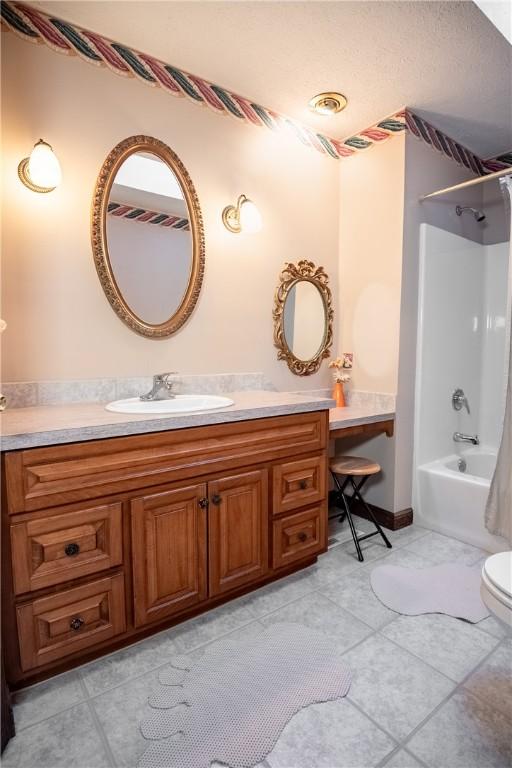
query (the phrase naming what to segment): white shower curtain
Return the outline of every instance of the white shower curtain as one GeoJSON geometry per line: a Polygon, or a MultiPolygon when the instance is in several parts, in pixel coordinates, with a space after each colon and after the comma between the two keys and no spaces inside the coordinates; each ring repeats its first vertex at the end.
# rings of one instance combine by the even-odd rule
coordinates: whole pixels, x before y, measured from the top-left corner
{"type": "MultiPolygon", "coordinates": [[[[512,545],[512,310],[512,293],[509,287],[507,315],[508,331],[506,340],[508,380],[506,391],[506,400],[502,439],[498,453],[496,468],[491,484],[485,512],[485,524],[489,532],[503,537],[512,545]]],[[[510,198],[511,206],[511,236],[512,234],[512,176],[507,176],[501,181],[510,198]]],[[[512,284],[512,236],[510,242],[509,269],[509,286],[512,284]]]]}

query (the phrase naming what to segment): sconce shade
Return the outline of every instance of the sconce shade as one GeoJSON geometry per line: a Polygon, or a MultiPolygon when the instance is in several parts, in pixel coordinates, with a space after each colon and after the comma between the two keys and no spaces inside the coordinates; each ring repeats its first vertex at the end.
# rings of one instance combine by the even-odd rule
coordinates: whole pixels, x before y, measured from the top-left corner
{"type": "Polygon", "coordinates": [[[246,199],[240,206],[240,213],[239,215],[240,225],[243,232],[252,233],[260,231],[262,227],[262,220],[261,215],[256,205],[250,200],[246,199]]]}
{"type": "Polygon", "coordinates": [[[236,206],[228,206],[223,210],[222,219],[224,224],[229,231],[236,233],[242,232],[251,233],[258,232],[262,226],[262,217],[256,205],[243,194],[239,196],[236,206]]]}
{"type": "Polygon", "coordinates": [[[23,184],[33,191],[44,193],[49,192],[55,189],[61,181],[62,176],[59,162],[51,146],[47,143],[40,139],[35,145],[29,158],[24,158],[20,163],[18,167],[18,175],[23,184]]]}

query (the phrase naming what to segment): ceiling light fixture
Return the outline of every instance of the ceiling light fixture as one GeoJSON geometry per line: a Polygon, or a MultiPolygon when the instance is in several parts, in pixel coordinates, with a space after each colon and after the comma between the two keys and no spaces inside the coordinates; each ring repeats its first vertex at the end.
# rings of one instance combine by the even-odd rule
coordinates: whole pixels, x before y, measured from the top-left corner
{"type": "Polygon", "coordinates": [[[308,103],[310,110],[322,115],[332,115],[342,111],[347,106],[348,100],[343,94],[336,92],[323,92],[313,97],[308,103]]]}

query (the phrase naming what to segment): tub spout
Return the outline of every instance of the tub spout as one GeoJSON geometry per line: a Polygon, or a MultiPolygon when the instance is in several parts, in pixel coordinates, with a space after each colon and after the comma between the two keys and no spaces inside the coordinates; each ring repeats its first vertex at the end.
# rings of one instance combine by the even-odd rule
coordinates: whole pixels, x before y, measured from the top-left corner
{"type": "Polygon", "coordinates": [[[474,445],[479,445],[480,441],[479,440],[478,435],[473,436],[464,434],[456,431],[453,435],[453,440],[456,442],[465,442],[470,443],[474,445]]]}

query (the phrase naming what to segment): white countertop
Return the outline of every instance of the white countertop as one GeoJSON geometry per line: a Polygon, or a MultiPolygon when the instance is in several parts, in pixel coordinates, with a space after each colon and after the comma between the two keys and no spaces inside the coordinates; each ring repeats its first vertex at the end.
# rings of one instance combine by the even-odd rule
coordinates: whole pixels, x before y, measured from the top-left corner
{"type": "Polygon", "coordinates": [[[289,393],[262,390],[225,393],[235,401],[233,406],[208,412],[200,412],[184,415],[155,414],[131,415],[106,412],[104,403],[80,403],[60,405],[49,405],[10,409],[0,413],[1,449],[5,451],[130,435],[234,422],[253,419],[325,410],[333,404],[331,399],[289,393]]]}
{"type": "Polygon", "coordinates": [[[373,406],[349,406],[345,407],[330,408],[329,423],[329,427],[330,431],[341,429],[347,427],[356,426],[394,419],[395,415],[394,411],[380,409],[373,406]]]}

